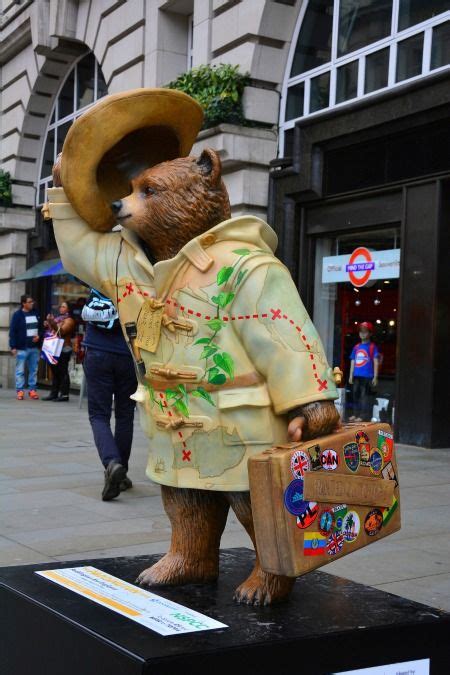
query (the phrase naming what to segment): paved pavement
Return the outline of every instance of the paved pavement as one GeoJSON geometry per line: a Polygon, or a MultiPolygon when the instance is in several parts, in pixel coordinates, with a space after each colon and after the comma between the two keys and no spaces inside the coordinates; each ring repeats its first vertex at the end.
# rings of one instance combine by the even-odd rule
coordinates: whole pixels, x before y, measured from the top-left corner
{"type": "MultiPolygon", "coordinates": [[[[77,397],[72,397],[68,404],[28,400],[17,402],[12,391],[0,389],[0,566],[166,552],[170,538],[170,527],[162,506],[158,487],[145,478],[146,442],[137,419],[130,472],[135,487],[112,502],[103,503],[100,498],[104,475],[92,439],[86,408],[79,409],[77,397]]],[[[327,566],[326,571],[420,602],[450,611],[450,449],[430,450],[399,445],[398,450],[403,526],[401,531],[378,543],[360,550],[327,566]]],[[[230,515],[222,541],[222,547],[251,546],[251,542],[234,516],[230,515]]]]}

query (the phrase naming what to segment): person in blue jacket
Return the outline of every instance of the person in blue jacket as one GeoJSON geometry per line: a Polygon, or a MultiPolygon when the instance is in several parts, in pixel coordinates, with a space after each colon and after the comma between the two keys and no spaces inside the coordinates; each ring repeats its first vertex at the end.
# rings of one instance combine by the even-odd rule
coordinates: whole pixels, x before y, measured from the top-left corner
{"type": "Polygon", "coordinates": [[[117,312],[111,300],[95,289],[91,289],[90,295],[81,313],[81,318],[87,322],[85,338],[83,344],[85,348],[84,369],[87,385],[89,418],[100,459],[105,469],[105,480],[102,495],[103,501],[113,500],[122,491],[132,487],[132,483],[127,474],[133,436],[135,401],[129,397],[136,392],[137,384],[134,363],[120,326],[117,312]],[[113,434],[111,428],[111,420],[113,396],[114,396],[115,429],[113,434]]]}
{"type": "Polygon", "coordinates": [[[37,384],[37,374],[40,351],[39,346],[40,337],[39,328],[39,317],[34,308],[34,301],[32,297],[28,295],[21,295],[21,308],[16,311],[12,316],[9,332],[9,344],[11,353],[16,359],[15,377],[16,391],[16,396],[18,400],[23,400],[25,395],[25,368],[26,364],[28,368],[28,395],[31,399],[38,400],[39,396],[36,390],[37,384]]]}
{"type": "Polygon", "coordinates": [[[349,380],[349,384],[353,385],[353,416],[349,417],[349,421],[369,421],[371,418],[370,412],[371,392],[371,388],[377,386],[380,360],[380,354],[377,345],[370,339],[373,332],[373,325],[369,322],[363,322],[359,324],[359,336],[361,341],[354,346],[350,357],[351,361],[349,380]]]}

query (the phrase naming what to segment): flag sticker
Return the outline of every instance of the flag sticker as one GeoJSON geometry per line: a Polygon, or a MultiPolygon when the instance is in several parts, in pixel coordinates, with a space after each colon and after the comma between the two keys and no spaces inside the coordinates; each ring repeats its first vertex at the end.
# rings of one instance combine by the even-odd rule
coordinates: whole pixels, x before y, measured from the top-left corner
{"type": "Polygon", "coordinates": [[[327,538],[318,532],[305,532],[304,537],[304,556],[311,556],[324,555],[326,550],[327,538]]]}

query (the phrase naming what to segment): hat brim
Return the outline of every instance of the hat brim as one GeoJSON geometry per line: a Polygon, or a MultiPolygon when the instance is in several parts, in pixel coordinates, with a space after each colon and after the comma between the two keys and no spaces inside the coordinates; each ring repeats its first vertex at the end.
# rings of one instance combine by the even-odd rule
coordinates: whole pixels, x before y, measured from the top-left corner
{"type": "Polygon", "coordinates": [[[95,231],[109,231],[116,223],[110,203],[130,194],[130,180],[143,170],[161,162],[188,155],[202,125],[203,113],[201,106],[192,98],[178,90],[160,89],[136,89],[108,96],[98,102],[72,124],[64,142],[61,163],[61,179],[66,193],[75,210],[95,231]]]}

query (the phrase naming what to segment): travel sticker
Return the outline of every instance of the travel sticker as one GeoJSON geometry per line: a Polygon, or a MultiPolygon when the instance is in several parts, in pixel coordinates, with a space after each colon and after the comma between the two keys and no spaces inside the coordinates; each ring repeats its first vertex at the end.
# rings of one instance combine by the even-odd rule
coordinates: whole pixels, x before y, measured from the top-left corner
{"type": "Polygon", "coordinates": [[[348,469],[354,473],[358,470],[360,461],[360,456],[357,442],[351,442],[344,445],[344,457],[345,463],[348,469]]]}
{"type": "Polygon", "coordinates": [[[346,513],[347,513],[347,505],[343,504],[335,506],[331,509],[334,515],[334,531],[341,531],[346,513]]]}
{"type": "Polygon", "coordinates": [[[324,509],[321,513],[319,518],[318,525],[320,533],[325,536],[329,536],[333,529],[335,521],[335,517],[331,509],[324,509]]]}
{"type": "Polygon", "coordinates": [[[311,463],[311,470],[314,471],[319,469],[322,467],[320,455],[320,445],[316,445],[308,448],[308,453],[310,457],[311,463]]]}
{"type": "Polygon", "coordinates": [[[381,529],[383,522],[383,516],[381,510],[377,509],[372,509],[366,516],[364,524],[364,529],[368,536],[374,536],[378,534],[381,529]]]}
{"type": "Polygon", "coordinates": [[[389,433],[382,430],[378,430],[377,446],[383,456],[384,464],[390,461],[392,457],[393,451],[394,446],[393,435],[389,433]]]}
{"type": "Polygon", "coordinates": [[[394,480],[396,484],[395,485],[396,488],[399,484],[398,481],[392,462],[388,462],[383,468],[381,474],[383,478],[384,479],[389,480],[394,480]]]}
{"type": "Polygon", "coordinates": [[[370,466],[370,446],[368,434],[363,431],[358,431],[355,436],[356,442],[358,445],[360,456],[360,466],[370,466]]]}
{"type": "Polygon", "coordinates": [[[310,471],[311,467],[311,462],[309,456],[303,451],[299,450],[294,452],[291,458],[290,465],[292,473],[295,479],[299,479],[303,478],[305,472],[310,471]]]}
{"type": "Polygon", "coordinates": [[[328,555],[335,555],[339,553],[342,549],[344,542],[344,536],[342,532],[333,532],[329,537],[327,541],[327,551],[328,555]]]}
{"type": "Polygon", "coordinates": [[[329,471],[335,470],[338,466],[339,462],[339,457],[336,451],[332,448],[328,448],[324,450],[323,449],[320,456],[321,460],[321,464],[323,469],[329,471]]]}
{"type": "Polygon", "coordinates": [[[372,449],[370,457],[370,471],[375,475],[380,475],[383,467],[383,458],[381,452],[377,449],[372,449]]]}
{"type": "Polygon", "coordinates": [[[360,530],[360,519],[358,513],[355,511],[349,511],[344,518],[343,522],[342,531],[345,541],[350,543],[354,542],[357,538],[359,534],[360,530]]]}
{"type": "Polygon", "coordinates": [[[297,516],[306,511],[309,505],[309,501],[303,501],[303,479],[297,479],[292,481],[286,489],[284,495],[285,506],[290,513],[297,516]]]}
{"type": "Polygon", "coordinates": [[[309,527],[313,523],[317,516],[319,511],[319,505],[315,502],[304,502],[308,504],[304,512],[297,516],[296,522],[298,527],[301,529],[305,529],[309,527]]]}
{"type": "Polygon", "coordinates": [[[305,532],[304,535],[304,552],[303,550],[305,556],[311,556],[324,555],[326,550],[327,542],[327,538],[318,532],[305,532]]]}
{"type": "Polygon", "coordinates": [[[398,506],[398,502],[397,498],[393,495],[393,500],[391,505],[390,507],[386,507],[382,509],[383,527],[387,526],[392,516],[396,510],[398,506]]]}

